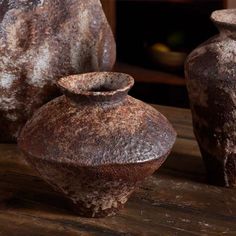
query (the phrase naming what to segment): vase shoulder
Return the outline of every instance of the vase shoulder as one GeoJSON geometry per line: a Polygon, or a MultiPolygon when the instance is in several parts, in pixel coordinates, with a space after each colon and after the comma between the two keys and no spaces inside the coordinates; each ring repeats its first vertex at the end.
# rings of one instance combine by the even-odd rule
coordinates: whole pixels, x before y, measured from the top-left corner
{"type": "Polygon", "coordinates": [[[66,162],[81,165],[97,165],[133,163],[149,161],[157,159],[167,154],[173,145],[176,135],[172,127],[164,116],[148,105],[140,101],[128,96],[118,106],[107,107],[95,105],[89,106],[80,105],[79,107],[72,106],[64,95],[50,102],[36,113],[31,122],[27,123],[22,135],[24,138],[19,141],[21,148],[27,150],[30,148],[31,155],[53,161],[66,162]]]}
{"type": "Polygon", "coordinates": [[[235,81],[236,75],[236,9],[228,9],[226,10],[221,10],[213,12],[211,16],[211,19],[218,29],[219,30],[219,34],[211,38],[202,44],[197,47],[188,57],[186,61],[185,67],[185,71],[187,79],[201,79],[209,81],[216,80],[224,81],[228,81],[232,80],[235,81]]]}
{"type": "Polygon", "coordinates": [[[199,46],[189,55],[186,61],[185,68],[186,78],[191,80],[192,79],[203,79],[208,81],[211,80],[235,80],[236,70],[236,40],[220,35],[217,35],[199,46]]]}

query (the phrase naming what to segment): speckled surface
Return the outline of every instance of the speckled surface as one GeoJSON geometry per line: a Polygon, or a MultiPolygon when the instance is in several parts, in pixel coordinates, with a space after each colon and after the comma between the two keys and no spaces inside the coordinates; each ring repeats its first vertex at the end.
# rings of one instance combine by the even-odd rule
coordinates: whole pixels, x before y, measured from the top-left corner
{"type": "Polygon", "coordinates": [[[211,17],[213,21],[220,30],[220,34],[210,39],[201,45],[190,54],[187,60],[185,69],[192,113],[193,117],[194,131],[200,147],[207,169],[209,181],[212,183],[230,187],[236,186],[236,96],[235,92],[236,86],[236,25],[236,10],[224,10],[214,12],[211,17]]]}
{"type": "Polygon", "coordinates": [[[5,0],[1,0],[0,3],[0,142],[15,140],[21,127],[37,108],[54,97],[59,95],[59,91],[55,85],[55,81],[62,76],[81,73],[85,72],[109,70],[111,69],[115,59],[115,45],[113,37],[104,14],[99,0],[19,0],[15,1],[5,0]]]}
{"type": "MultiPolygon", "coordinates": [[[[32,155],[49,160],[53,160],[70,163],[75,163],[84,166],[110,164],[117,164],[142,162],[160,158],[168,152],[174,143],[175,138],[175,134],[172,127],[164,116],[156,111],[153,107],[142,102],[127,95],[128,90],[132,85],[130,77],[126,75],[118,73],[93,73],[87,75],[87,85],[94,84],[100,86],[99,76],[107,76],[107,81],[111,79],[114,83],[119,84],[121,79],[126,78],[127,84],[123,83],[121,88],[113,91],[99,92],[94,92],[89,90],[78,90],[78,96],[76,93],[71,96],[72,101],[65,96],[61,96],[48,103],[37,111],[33,117],[26,125],[21,135],[20,142],[21,147],[32,155]],[[77,96],[83,97],[77,101],[77,96]],[[117,98],[117,92],[120,99],[117,98]],[[97,101],[99,97],[101,101],[97,101]],[[124,86],[124,91],[121,90],[124,86]]],[[[84,75],[75,77],[80,85],[80,78],[84,79],[84,75]]],[[[67,78],[69,88],[71,88],[71,76],[67,78]]]]}
{"type": "Polygon", "coordinates": [[[161,165],[168,155],[175,141],[176,133],[166,118],[152,107],[127,95],[128,91],[133,86],[133,78],[125,74],[104,72],[105,73],[91,73],[84,75],[62,78],[59,83],[66,95],[59,97],[48,103],[38,110],[23,129],[19,138],[19,146],[27,156],[28,160],[46,180],[65,194],[75,203],[82,204],[89,204],[87,216],[101,216],[113,214],[116,207],[120,208],[139,182],[152,173],[161,165]],[[95,192],[89,191],[83,186],[90,186],[95,192]],[[70,195],[71,190],[76,194],[70,195]],[[87,192],[91,192],[91,196],[87,192]]]}
{"type": "Polygon", "coordinates": [[[147,176],[151,175],[155,170],[159,168],[168,155],[164,156],[160,159],[139,164],[139,163],[118,165],[102,165],[94,167],[92,166],[80,166],[73,164],[53,162],[36,158],[26,153],[26,159],[34,168],[46,182],[47,182],[57,191],[65,195],[71,202],[71,210],[80,216],[89,217],[102,217],[115,215],[119,210],[123,208],[128,199],[133,192],[147,176]]]}

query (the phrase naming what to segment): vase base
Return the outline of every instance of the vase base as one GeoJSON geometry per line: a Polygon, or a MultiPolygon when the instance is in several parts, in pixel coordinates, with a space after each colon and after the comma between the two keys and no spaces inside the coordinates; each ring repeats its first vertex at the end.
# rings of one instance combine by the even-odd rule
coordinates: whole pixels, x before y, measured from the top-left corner
{"type": "Polygon", "coordinates": [[[88,208],[84,206],[84,203],[78,203],[74,204],[73,202],[70,202],[70,209],[77,215],[82,217],[91,218],[103,218],[109,216],[113,216],[117,214],[119,210],[121,210],[124,206],[124,204],[118,204],[117,207],[113,207],[106,209],[96,209],[96,207],[94,207],[88,208]]]}
{"type": "Polygon", "coordinates": [[[222,161],[218,159],[214,156],[212,155],[208,152],[201,148],[200,148],[205,165],[207,173],[207,178],[209,183],[215,185],[226,187],[232,187],[230,188],[236,187],[236,156],[234,155],[230,155],[226,158],[222,158],[222,161]]]}

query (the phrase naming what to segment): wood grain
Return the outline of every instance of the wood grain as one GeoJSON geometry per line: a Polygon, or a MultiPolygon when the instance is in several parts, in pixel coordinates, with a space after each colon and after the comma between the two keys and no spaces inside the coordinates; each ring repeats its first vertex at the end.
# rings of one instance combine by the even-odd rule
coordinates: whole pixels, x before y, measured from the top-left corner
{"type": "Polygon", "coordinates": [[[79,217],[73,214],[67,206],[67,202],[64,197],[52,190],[50,186],[40,179],[37,175],[24,161],[22,156],[15,145],[0,144],[0,194],[4,197],[0,205],[0,236],[18,236],[65,235],[100,235],[104,236],[135,235],[178,235],[182,236],[189,235],[236,235],[236,190],[212,186],[205,184],[205,172],[198,148],[191,127],[191,116],[188,110],[158,106],[153,106],[166,115],[178,132],[178,138],[172,153],[161,169],[151,177],[147,179],[140,189],[135,192],[126,206],[117,216],[103,219],[88,219],[79,217]]]}

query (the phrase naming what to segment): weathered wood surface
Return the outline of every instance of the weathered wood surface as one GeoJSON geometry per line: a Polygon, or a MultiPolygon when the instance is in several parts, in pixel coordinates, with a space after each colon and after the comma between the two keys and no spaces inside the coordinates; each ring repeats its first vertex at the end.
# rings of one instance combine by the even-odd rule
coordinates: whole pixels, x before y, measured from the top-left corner
{"type": "Polygon", "coordinates": [[[191,126],[191,116],[189,110],[156,106],[160,111],[168,117],[178,132],[178,138],[172,154],[161,169],[146,181],[139,190],[135,192],[126,206],[117,216],[103,219],[88,219],[75,216],[66,206],[65,199],[55,192],[30,169],[23,160],[15,145],[0,145],[0,199],[8,198],[0,204],[0,236],[7,236],[74,235],[102,235],[106,236],[127,235],[184,235],[236,235],[236,190],[210,186],[205,183],[205,173],[196,142],[194,138],[191,126]]]}

